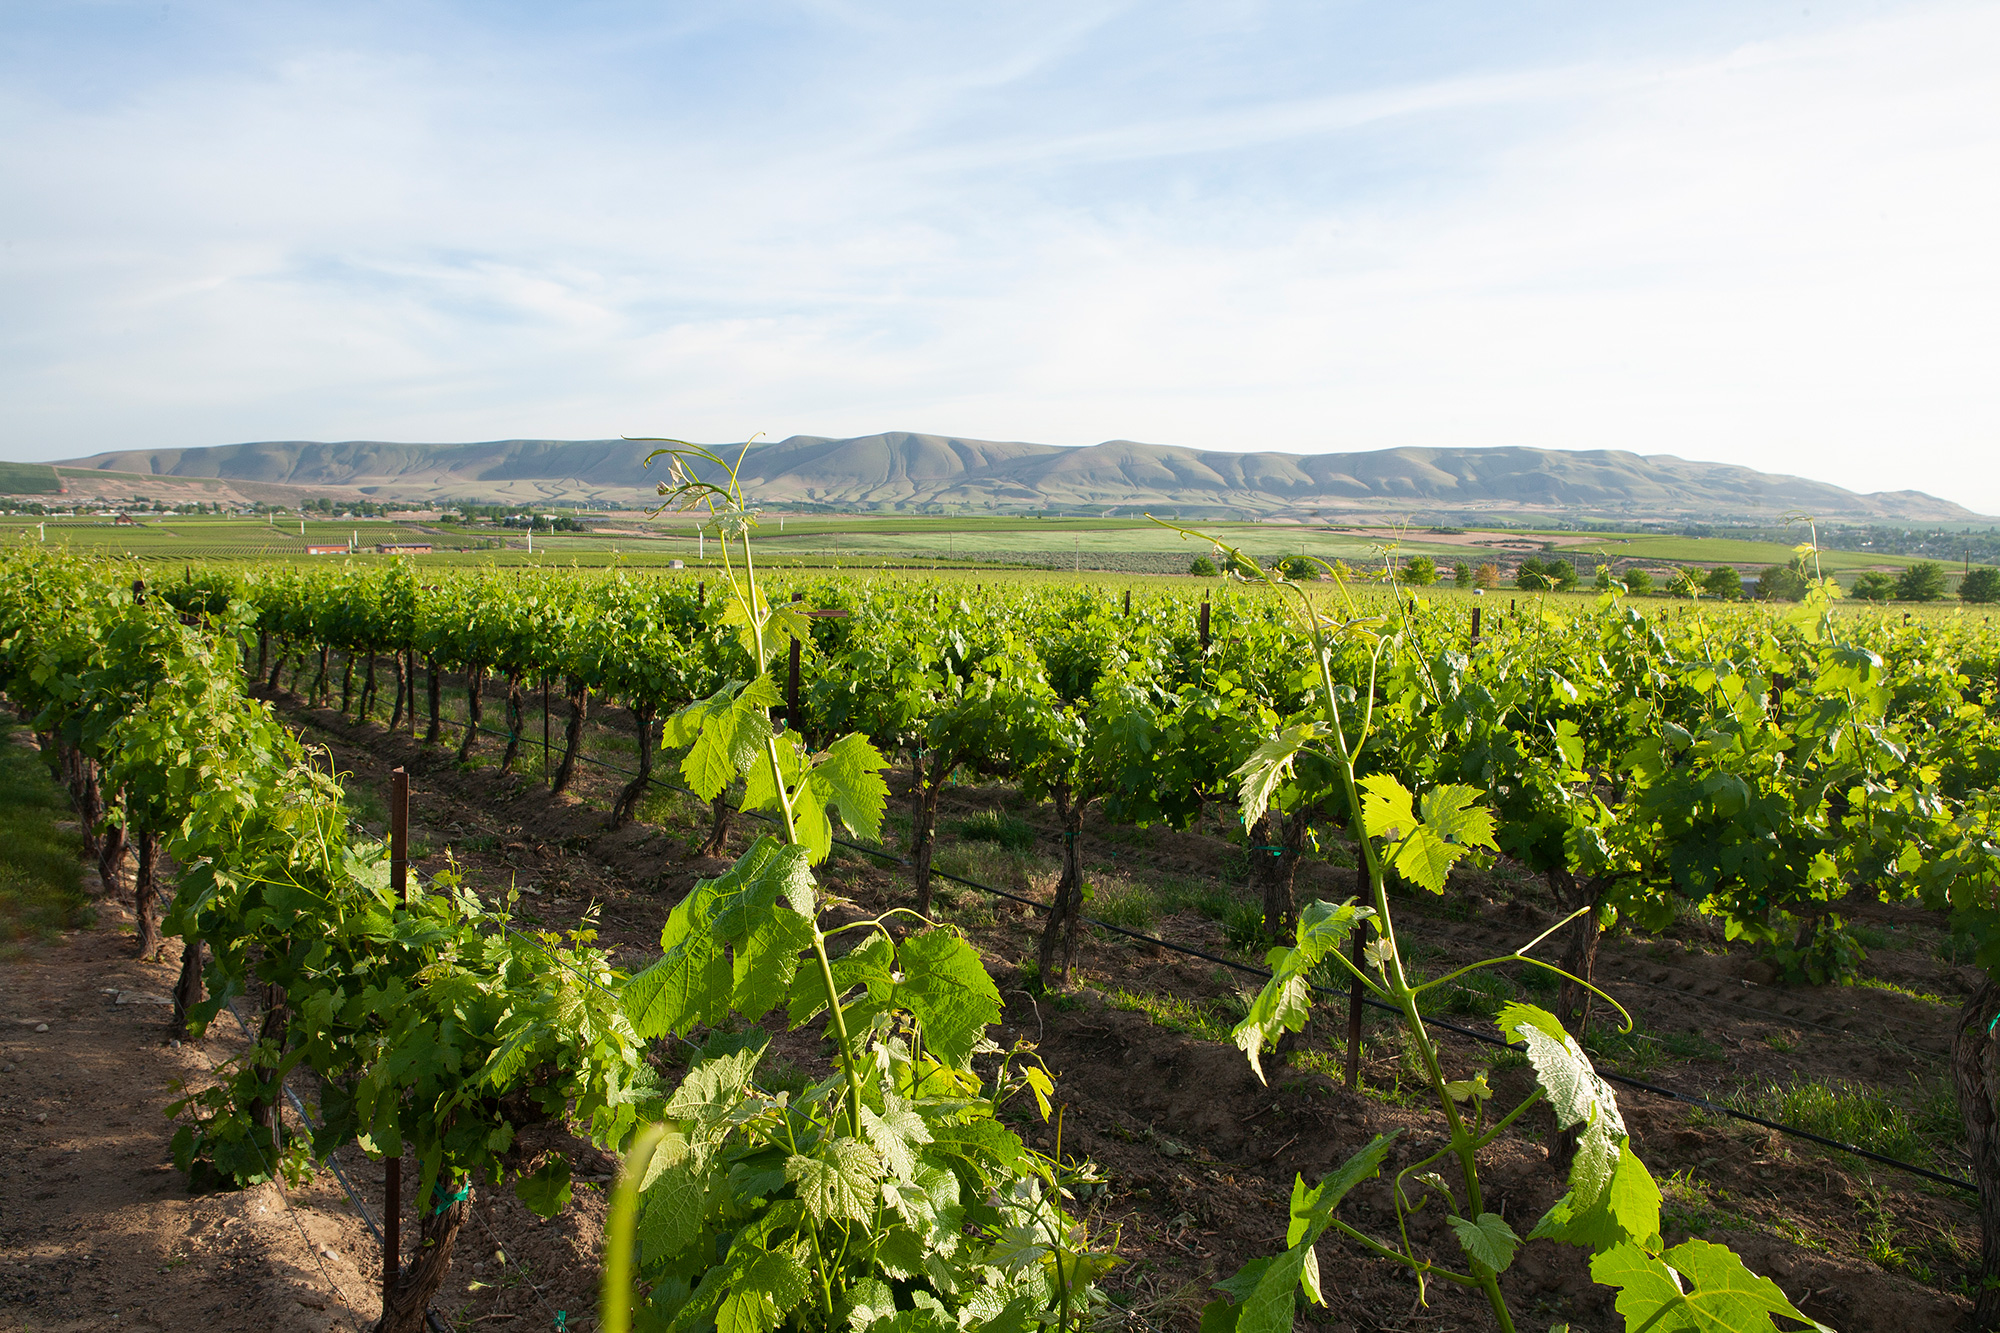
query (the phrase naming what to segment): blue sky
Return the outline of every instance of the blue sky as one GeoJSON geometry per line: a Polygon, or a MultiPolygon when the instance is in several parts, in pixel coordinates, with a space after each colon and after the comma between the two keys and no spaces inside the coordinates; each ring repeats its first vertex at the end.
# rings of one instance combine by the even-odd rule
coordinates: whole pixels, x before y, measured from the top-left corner
{"type": "Polygon", "coordinates": [[[24,459],[274,438],[438,440],[669,434],[706,440],[899,429],[1076,444],[1111,438],[1289,452],[1462,444],[1618,449],[1732,461],[1870,490],[1917,487],[2000,514],[2000,6],[1989,4],[1088,4],[58,4],[14,2],[0,38],[0,456],[24,459]]]}

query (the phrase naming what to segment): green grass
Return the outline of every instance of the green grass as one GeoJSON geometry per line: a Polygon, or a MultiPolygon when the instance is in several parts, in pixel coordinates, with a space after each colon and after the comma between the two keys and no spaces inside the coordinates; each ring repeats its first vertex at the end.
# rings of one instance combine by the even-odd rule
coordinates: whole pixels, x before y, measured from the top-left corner
{"type": "Polygon", "coordinates": [[[1879,1088],[1849,1081],[1796,1078],[1791,1083],[1768,1083],[1750,1091],[1740,1102],[1743,1108],[1763,1117],[1899,1160],[1926,1163],[1936,1149],[1956,1141],[1962,1132],[1955,1100],[1943,1085],[1914,1087],[1908,1099],[1879,1088]]]}
{"type": "Polygon", "coordinates": [[[961,840],[994,843],[1009,851],[1026,852],[1035,845],[1038,835],[1033,827],[1016,816],[996,808],[979,812],[955,824],[952,830],[961,840]]]}
{"type": "Polygon", "coordinates": [[[1132,991],[1121,989],[1108,993],[1107,998],[1112,1007],[1120,1010],[1145,1014],[1154,1025],[1203,1040],[1221,1043],[1230,1042],[1234,1023],[1207,1004],[1174,996],[1132,991]]]}
{"type": "Polygon", "coordinates": [[[0,841],[0,951],[9,951],[21,945],[87,923],[91,909],[81,887],[81,835],[56,827],[71,813],[65,792],[52,780],[38,753],[10,743],[0,745],[0,825],[8,835],[0,841]]]}

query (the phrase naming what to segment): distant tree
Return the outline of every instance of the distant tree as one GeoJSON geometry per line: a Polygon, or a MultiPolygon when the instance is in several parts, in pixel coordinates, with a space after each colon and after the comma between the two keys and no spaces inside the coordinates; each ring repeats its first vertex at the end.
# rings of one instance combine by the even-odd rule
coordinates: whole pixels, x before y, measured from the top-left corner
{"type": "Polygon", "coordinates": [[[1287,555],[1277,562],[1276,569],[1287,578],[1297,581],[1305,581],[1317,578],[1321,571],[1320,566],[1303,554],[1287,555]]]}
{"type": "Polygon", "coordinates": [[[1602,592],[1611,590],[1613,583],[1613,577],[1610,567],[1605,564],[1597,564],[1593,586],[1595,590],[1602,592]]]}
{"type": "Polygon", "coordinates": [[[1543,563],[1539,557],[1529,556],[1521,561],[1516,570],[1515,579],[1515,586],[1520,589],[1534,591],[1545,590],[1555,585],[1553,578],[1545,574],[1543,563]]]}
{"type": "Polygon", "coordinates": [[[1851,592],[1851,596],[1864,600],[1885,602],[1895,595],[1896,581],[1886,574],[1878,571],[1867,571],[1858,576],[1851,592]]]}
{"type": "Polygon", "coordinates": [[[1465,589],[1473,586],[1474,576],[1472,567],[1462,560],[1454,564],[1453,573],[1453,582],[1458,588],[1465,589]]]}
{"type": "Polygon", "coordinates": [[[1571,562],[1552,557],[1544,561],[1543,568],[1544,576],[1550,578],[1557,590],[1566,591],[1574,589],[1580,580],[1576,567],[1571,562]]]}
{"type": "Polygon", "coordinates": [[[1636,595],[1650,594],[1655,588],[1655,580],[1649,571],[1643,568],[1634,566],[1624,571],[1624,579],[1629,593],[1636,595]]]}
{"type": "Polygon", "coordinates": [[[1690,598],[1698,598],[1706,593],[1706,571],[1692,567],[1678,567],[1673,574],[1668,587],[1669,595],[1690,598]]]}
{"type": "Polygon", "coordinates": [[[1475,587],[1488,590],[1497,589],[1501,581],[1501,572],[1497,564],[1489,562],[1480,564],[1474,574],[1475,587]]]}
{"type": "Polygon", "coordinates": [[[1946,585],[1943,566],[1935,561],[1922,560],[1911,563],[1895,581],[1895,597],[1899,600],[1926,602],[1940,600],[1945,596],[1946,585]]]}
{"type": "Polygon", "coordinates": [[[1439,572],[1433,559],[1425,555],[1418,555],[1411,560],[1406,570],[1405,581],[1414,586],[1427,587],[1438,582],[1439,572]]]}
{"type": "Polygon", "coordinates": [[[1800,601],[1805,597],[1809,586],[1807,577],[1795,562],[1787,565],[1774,565],[1763,570],[1758,577],[1758,597],[1765,600],[1800,601]]]}
{"type": "Polygon", "coordinates": [[[2000,600],[2000,570],[1990,566],[1983,566],[1972,570],[1965,575],[1958,590],[1959,598],[1968,603],[1993,603],[2000,600]]]}
{"type": "Polygon", "coordinates": [[[1206,577],[1210,578],[1218,576],[1219,571],[1214,561],[1207,556],[1196,556],[1192,561],[1189,571],[1190,575],[1197,577],[1206,577]]]}
{"type": "Polygon", "coordinates": [[[1736,600],[1742,596],[1742,584],[1740,572],[1732,565],[1721,565],[1709,571],[1704,581],[1704,589],[1710,596],[1725,600],[1736,600]]]}

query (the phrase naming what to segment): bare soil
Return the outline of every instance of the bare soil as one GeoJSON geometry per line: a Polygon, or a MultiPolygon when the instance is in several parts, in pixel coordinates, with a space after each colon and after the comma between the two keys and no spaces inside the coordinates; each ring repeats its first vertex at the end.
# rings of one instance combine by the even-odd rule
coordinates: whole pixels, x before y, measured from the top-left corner
{"type": "MultiPolygon", "coordinates": [[[[116,1328],[143,1317],[171,1326],[361,1328],[374,1317],[380,1258],[357,1213],[329,1174],[307,1187],[192,1197],[166,1161],[168,1082],[199,1077],[234,1047],[227,1017],[199,1045],[167,1046],[163,1008],[114,1002],[114,984],[164,995],[173,980],[163,965],[132,960],[130,939],[108,911],[103,925],[0,968],[0,1118],[29,1150],[9,1154],[0,1187],[0,1329],[116,1328]],[[47,1034],[12,1018],[49,1019],[47,1034]]],[[[1064,1152],[1095,1159],[1112,1184],[1086,1211],[1128,1260],[1107,1279],[1106,1325],[1194,1330],[1211,1283],[1283,1244],[1286,1199],[1296,1173],[1313,1180],[1378,1133],[1402,1130],[1393,1162],[1408,1163],[1439,1145],[1438,1120],[1414,1095],[1390,1026],[1370,1019],[1359,1090],[1338,1083],[1346,1013],[1330,1001],[1260,1085],[1225,1034],[1250,979],[1146,944],[1088,931],[1074,995],[1052,998],[1023,983],[1040,916],[970,890],[943,892],[938,908],[979,946],[1008,1004],[998,1040],[1037,1040],[1067,1105],[1064,1152]]],[[[1967,1195],[1634,1091],[1620,1094],[1636,1148],[1666,1188],[1668,1240],[1695,1233],[1732,1246],[1818,1320],[1852,1332],[1960,1327],[1970,1307],[1959,1291],[1979,1243],[1967,1195]]],[[[522,890],[524,915],[556,927],[595,911],[603,943],[633,967],[650,957],[670,906],[725,861],[686,859],[707,831],[707,807],[663,793],[643,809],[652,822],[607,831],[604,813],[625,776],[587,763],[562,797],[543,788],[539,708],[515,775],[494,769],[502,742],[482,737],[466,769],[448,751],[282,699],[310,741],[326,744],[364,806],[399,763],[412,773],[413,849],[432,873],[451,855],[476,887],[522,890]]],[[[1768,1079],[1841,1079],[1903,1091],[1941,1076],[1951,1017],[1975,976],[1938,958],[1936,922],[1883,908],[1870,975],[1914,994],[1859,987],[1786,988],[1695,920],[1663,937],[1612,936],[1600,955],[1600,975],[1651,1035],[1687,1034],[1698,1055],[1648,1048],[1622,1067],[1652,1083],[1727,1100],[1768,1079]]],[[[591,1328],[607,1159],[579,1142],[550,1142],[578,1156],[577,1202],[565,1216],[539,1223],[505,1191],[481,1190],[436,1308],[452,1327],[591,1328]]],[[[1542,886],[1505,863],[1456,878],[1446,898],[1402,904],[1404,953],[1437,968],[1516,946],[1551,921],[1542,886]]],[[[1320,1247],[1330,1307],[1301,1317],[1336,1331],[1488,1327],[1485,1303],[1433,1282],[1424,1302],[1402,1269],[1333,1239],[1320,1247]]],[[[1221,881],[1246,901],[1243,849],[1219,835],[1110,827],[1086,823],[1087,863],[1100,886],[1221,881]]],[[[1522,1324],[1608,1331],[1620,1324],[1576,1251],[1530,1245],[1503,1281],[1522,1324]]],[[[1486,1206],[1525,1231],[1560,1191],[1548,1158],[1549,1120],[1532,1113],[1485,1156],[1486,1206]]],[[[909,899],[906,870],[843,852],[822,868],[830,889],[868,915],[909,899]]],[[[1000,807],[1052,835],[1054,819],[996,783],[947,791],[940,825],[1000,807]]],[[[1488,1070],[1503,1103],[1530,1087],[1519,1059],[1454,1037],[1445,1048],[1454,1077],[1488,1070]]],[[[630,715],[596,703],[585,754],[625,770],[635,763],[630,715]]],[[[1164,939],[1235,957],[1220,923],[1183,910],[1152,927],[1164,939]]],[[[1388,1185],[1357,1189],[1342,1216],[1377,1235],[1394,1235],[1388,1185]]],[[[1348,897],[1353,871],[1311,862],[1300,872],[1300,895],[1348,897]]],[[[1458,1250],[1433,1203],[1412,1218],[1412,1238],[1450,1262],[1458,1250]]],[[[1012,857],[1013,886],[1044,897],[1054,881],[1052,856],[1012,857]]],[[[378,1207],[380,1165],[342,1154],[363,1201],[378,1207]]],[[[774,1056],[809,1067],[823,1060],[807,1033],[779,1037],[774,1056]]],[[[1048,1129],[1027,1116],[1016,1127],[1046,1149],[1048,1129]]],[[[731,854],[762,830],[739,815],[731,854]]],[[[1490,1031],[1477,1015],[1449,1021],[1490,1031]]]]}

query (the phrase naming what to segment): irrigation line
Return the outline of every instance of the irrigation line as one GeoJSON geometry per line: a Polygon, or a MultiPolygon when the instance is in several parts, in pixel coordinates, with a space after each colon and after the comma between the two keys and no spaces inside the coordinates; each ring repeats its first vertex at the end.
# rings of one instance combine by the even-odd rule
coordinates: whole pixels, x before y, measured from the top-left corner
{"type": "MultiPolygon", "coordinates": [[[[1607,1081],[1827,1147],[1976,1194],[1977,1184],[1771,1120],[1699,1096],[1674,1090],[1619,1074],[1599,1070],[1597,1075],[1607,1081]]],[[[1082,917],[1086,924],[1127,938],[1267,980],[1273,975],[1269,970],[1093,918],[1082,917]]],[[[1445,1030],[1482,1044],[1515,1051],[1525,1051],[1525,1043],[1514,1043],[1443,1020],[1425,1017],[1425,1026],[1445,1030]]],[[[1046,905],[1017,894],[933,868],[933,876],[1046,911],[1046,905]]],[[[833,844],[908,868],[909,862],[897,855],[834,837],[833,844]]],[[[629,778],[639,775],[582,753],[579,746],[578,759],[629,778]]],[[[699,797],[697,792],[648,774],[649,784],[699,797]]],[[[1400,1008],[1364,995],[1362,1004],[1401,1016],[1400,1008]]],[[[1313,984],[1311,988],[1321,995],[1346,1000],[1344,991],[1313,984]]],[[[735,812],[768,822],[779,822],[766,813],[731,807],[735,812]]],[[[502,738],[510,734],[481,726],[477,731],[502,738]]],[[[440,717],[443,724],[465,728],[467,723],[440,717]]]]}

